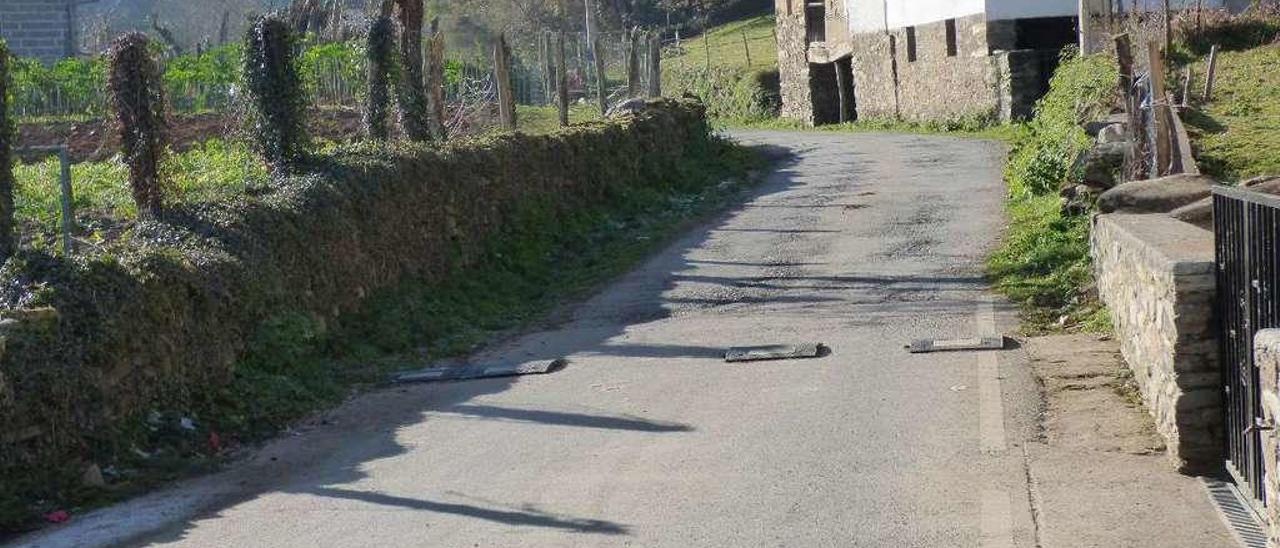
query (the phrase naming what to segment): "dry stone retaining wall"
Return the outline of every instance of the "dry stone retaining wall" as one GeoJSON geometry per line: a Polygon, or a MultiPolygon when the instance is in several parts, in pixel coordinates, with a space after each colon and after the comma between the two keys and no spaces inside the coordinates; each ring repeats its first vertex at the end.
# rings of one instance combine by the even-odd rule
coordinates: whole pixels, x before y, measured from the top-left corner
{"type": "Polygon", "coordinates": [[[1105,214],[1095,218],[1091,243],[1099,293],[1108,306],[1124,357],[1155,420],[1158,432],[1168,441],[1169,453],[1181,470],[1192,473],[1220,466],[1223,443],[1221,376],[1212,310],[1216,292],[1213,238],[1212,233],[1164,215],[1105,214]]]}

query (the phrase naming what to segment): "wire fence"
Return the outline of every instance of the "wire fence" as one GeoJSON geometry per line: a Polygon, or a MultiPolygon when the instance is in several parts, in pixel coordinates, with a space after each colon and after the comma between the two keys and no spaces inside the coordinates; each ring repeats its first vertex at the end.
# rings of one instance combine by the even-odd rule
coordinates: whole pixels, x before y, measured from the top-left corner
{"type": "MultiPolygon", "coordinates": [[[[19,60],[15,72],[12,110],[20,121],[102,118],[107,115],[106,68],[103,58],[67,59],[49,67],[32,60],[19,60]]],[[[171,111],[176,114],[215,113],[235,113],[243,91],[239,46],[231,45],[161,61],[167,97],[171,111]]],[[[584,32],[565,34],[565,59],[568,94],[571,101],[598,101],[596,55],[601,56],[607,100],[616,101],[628,94],[628,60],[634,46],[637,66],[646,67],[652,54],[642,39],[633,45],[631,32],[605,32],[589,40],[584,32]]],[[[299,67],[310,101],[319,109],[360,109],[367,85],[366,61],[361,43],[314,44],[301,51],[299,67]]],[[[540,33],[513,49],[511,75],[517,104],[531,106],[554,105],[556,97],[555,53],[556,33],[540,33]]],[[[465,110],[497,99],[492,55],[446,58],[445,98],[452,108],[465,110]]],[[[636,86],[643,91],[649,84],[648,71],[639,70],[636,86]]]]}

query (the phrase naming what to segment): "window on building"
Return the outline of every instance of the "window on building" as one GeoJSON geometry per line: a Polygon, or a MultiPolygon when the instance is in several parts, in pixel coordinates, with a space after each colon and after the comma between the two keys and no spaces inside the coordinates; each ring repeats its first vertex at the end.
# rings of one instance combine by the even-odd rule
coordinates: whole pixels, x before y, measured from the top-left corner
{"type": "Polygon", "coordinates": [[[820,43],[826,41],[826,7],[824,2],[820,0],[806,0],[805,9],[806,27],[806,31],[808,42],[813,43],[820,43]]]}
{"type": "Polygon", "coordinates": [[[908,62],[915,62],[917,59],[917,49],[916,30],[914,26],[906,27],[906,40],[907,58],[908,62]]]}
{"type": "Polygon", "coordinates": [[[955,57],[958,53],[958,44],[956,23],[956,19],[947,19],[945,22],[947,57],[955,57]]]}

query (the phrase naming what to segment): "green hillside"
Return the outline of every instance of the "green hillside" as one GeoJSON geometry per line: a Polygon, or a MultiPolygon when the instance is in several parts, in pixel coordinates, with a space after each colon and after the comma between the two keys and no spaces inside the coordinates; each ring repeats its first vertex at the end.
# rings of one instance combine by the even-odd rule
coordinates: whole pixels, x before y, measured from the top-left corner
{"type": "Polygon", "coordinates": [[[668,45],[663,62],[664,91],[668,94],[692,93],[703,99],[711,117],[723,123],[757,122],[776,117],[779,107],[777,56],[773,14],[747,18],[715,27],[704,35],[682,39],[679,45],[668,45]]]}

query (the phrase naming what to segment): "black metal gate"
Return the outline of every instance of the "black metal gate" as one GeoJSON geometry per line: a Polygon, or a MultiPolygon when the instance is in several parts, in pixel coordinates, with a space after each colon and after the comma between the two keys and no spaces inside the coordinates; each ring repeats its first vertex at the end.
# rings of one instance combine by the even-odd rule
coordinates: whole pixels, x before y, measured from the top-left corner
{"type": "Polygon", "coordinates": [[[1242,491],[1251,495],[1260,506],[1265,501],[1263,481],[1261,438],[1258,428],[1261,419],[1259,373],[1254,359],[1253,339],[1258,330],[1280,327],[1280,197],[1220,186],[1214,190],[1214,216],[1217,264],[1218,316],[1220,324],[1221,358],[1225,395],[1228,467],[1239,483],[1242,491]]]}

